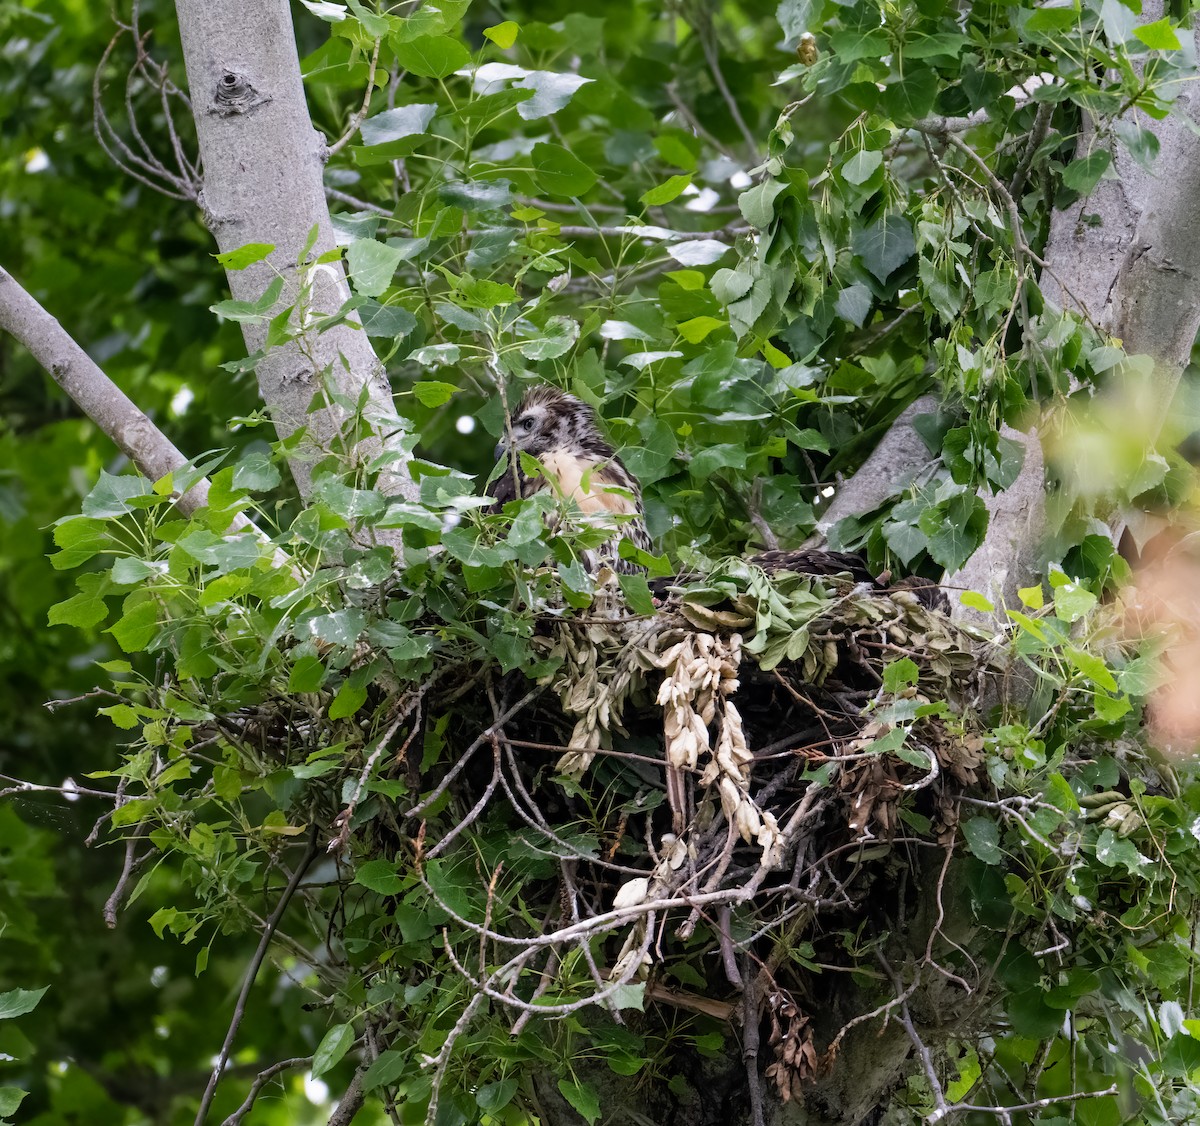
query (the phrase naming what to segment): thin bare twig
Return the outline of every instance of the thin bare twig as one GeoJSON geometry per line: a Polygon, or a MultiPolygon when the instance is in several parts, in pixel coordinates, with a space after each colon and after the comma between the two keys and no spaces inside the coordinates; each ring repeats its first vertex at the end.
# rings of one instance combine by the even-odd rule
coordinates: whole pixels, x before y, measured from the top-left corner
{"type": "Polygon", "coordinates": [[[258,1073],[251,1086],[244,1102],[222,1122],[222,1126],[238,1126],[249,1112],[261,1091],[273,1078],[285,1071],[294,1068],[311,1065],[313,1057],[297,1057],[281,1060],[258,1073]]]}
{"type": "Polygon", "coordinates": [[[135,860],[137,844],[138,840],[145,834],[149,826],[146,821],[137,825],[126,841],[125,853],[122,870],[116,886],[106,901],[103,910],[103,917],[108,928],[115,929],[117,925],[117,915],[126,894],[128,883],[133,873],[141,862],[135,860]]]}
{"type": "Polygon", "coordinates": [[[250,992],[277,928],[302,879],[318,853],[318,828],[313,824],[305,851],[295,869],[287,886],[266,922],[257,949],[247,968],[226,1036],[205,1089],[193,1126],[203,1126],[244,1015],[250,992]]]}
{"type": "Polygon", "coordinates": [[[365,94],[361,105],[349,122],[345,131],[339,139],[328,147],[328,155],[332,156],[339,152],[350,140],[368,114],[371,100],[374,92],[374,81],[381,47],[382,39],[376,39],[374,45],[370,61],[365,94]]]}

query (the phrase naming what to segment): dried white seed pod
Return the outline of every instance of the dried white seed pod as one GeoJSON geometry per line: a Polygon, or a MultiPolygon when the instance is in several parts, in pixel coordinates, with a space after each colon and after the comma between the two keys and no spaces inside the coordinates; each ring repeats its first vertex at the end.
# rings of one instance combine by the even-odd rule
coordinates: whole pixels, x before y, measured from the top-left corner
{"type": "Polygon", "coordinates": [[[749,843],[757,837],[762,827],[758,811],[750,801],[743,801],[739,806],[735,815],[735,825],[744,842],[749,843]]]}
{"type": "Polygon", "coordinates": [[[638,877],[627,882],[617,889],[613,902],[613,910],[619,910],[635,906],[645,901],[648,897],[649,881],[644,877],[638,877]]]}
{"type": "Polygon", "coordinates": [[[722,811],[727,819],[732,820],[742,801],[742,795],[736,784],[727,775],[721,777],[719,784],[722,811]]]}

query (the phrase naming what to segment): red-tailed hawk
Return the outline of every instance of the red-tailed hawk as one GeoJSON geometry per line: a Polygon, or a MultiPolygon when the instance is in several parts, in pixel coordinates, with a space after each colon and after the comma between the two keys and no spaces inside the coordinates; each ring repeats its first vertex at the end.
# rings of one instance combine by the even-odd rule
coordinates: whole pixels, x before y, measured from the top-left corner
{"type": "Polygon", "coordinates": [[[551,488],[559,499],[574,505],[583,514],[611,514],[618,526],[612,539],[595,552],[584,552],[583,563],[594,573],[604,564],[619,572],[640,572],[640,566],[619,557],[618,548],[623,537],[645,552],[653,549],[644,523],[640,487],[603,435],[595,410],[578,398],[547,384],[529,388],[511,417],[511,430],[496,447],[497,460],[504,463],[503,471],[490,489],[497,509],[509,501],[530,496],[542,489],[551,488]],[[532,456],[541,464],[541,475],[527,475],[514,451],[532,456]]]}

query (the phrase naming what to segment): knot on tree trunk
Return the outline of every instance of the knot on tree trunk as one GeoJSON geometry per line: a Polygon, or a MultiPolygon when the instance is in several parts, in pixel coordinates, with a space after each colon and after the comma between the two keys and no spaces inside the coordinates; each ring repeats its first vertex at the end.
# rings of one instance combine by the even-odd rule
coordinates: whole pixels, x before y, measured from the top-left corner
{"type": "Polygon", "coordinates": [[[212,111],[222,116],[245,114],[270,101],[270,97],[259,92],[247,77],[231,70],[225,70],[218,81],[212,111]]]}

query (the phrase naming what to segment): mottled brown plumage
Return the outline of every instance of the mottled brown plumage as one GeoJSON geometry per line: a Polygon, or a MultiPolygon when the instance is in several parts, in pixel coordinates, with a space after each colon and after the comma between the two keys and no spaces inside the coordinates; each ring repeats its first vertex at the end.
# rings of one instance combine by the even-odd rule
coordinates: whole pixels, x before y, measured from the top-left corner
{"type": "Polygon", "coordinates": [[[618,555],[620,540],[626,538],[643,551],[653,550],[643,519],[640,488],[602,433],[596,412],[587,403],[548,384],[529,389],[512,415],[512,430],[496,448],[497,457],[505,466],[491,489],[496,509],[514,499],[527,497],[549,486],[562,501],[575,505],[583,514],[613,514],[619,527],[613,538],[596,551],[584,553],[583,562],[593,572],[605,565],[623,573],[642,570],[618,555]],[[543,471],[540,476],[526,476],[517,457],[509,457],[513,449],[538,459],[543,471]]]}

